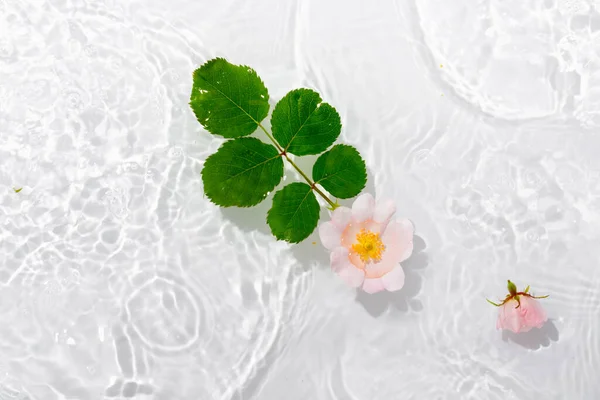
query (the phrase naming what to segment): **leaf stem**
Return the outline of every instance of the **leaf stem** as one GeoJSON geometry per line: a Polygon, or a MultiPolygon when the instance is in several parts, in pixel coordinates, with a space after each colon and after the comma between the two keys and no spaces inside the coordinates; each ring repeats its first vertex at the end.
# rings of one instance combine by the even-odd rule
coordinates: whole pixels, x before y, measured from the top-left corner
{"type": "Polygon", "coordinates": [[[331,207],[333,209],[337,208],[339,206],[338,205],[329,199],[316,185],[297,165],[293,162],[287,154],[288,153],[284,153],[284,155],[287,160],[300,174],[307,182],[313,190],[319,194],[331,207]]]}
{"type": "Polygon", "coordinates": [[[273,143],[281,154],[281,155],[285,157],[286,159],[306,181],[313,190],[317,193],[330,205],[332,210],[335,210],[339,205],[335,203],[325,195],[307,175],[293,162],[285,151],[277,142],[274,138],[264,127],[260,122],[258,125],[273,143]]]}
{"type": "Polygon", "coordinates": [[[264,127],[261,123],[258,123],[258,125],[263,131],[267,136],[273,143],[275,145],[279,152],[283,152],[284,151],[273,137],[264,127]]]}

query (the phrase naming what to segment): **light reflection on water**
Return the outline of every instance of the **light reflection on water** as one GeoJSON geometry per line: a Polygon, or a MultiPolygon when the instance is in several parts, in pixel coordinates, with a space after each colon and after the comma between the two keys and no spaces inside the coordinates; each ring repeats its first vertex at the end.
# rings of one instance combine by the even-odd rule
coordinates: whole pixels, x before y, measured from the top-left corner
{"type": "Polygon", "coordinates": [[[401,0],[369,4],[360,1],[302,2],[117,1],[0,0],[0,320],[0,399],[291,399],[565,399],[597,399],[600,393],[596,370],[600,369],[600,275],[597,271],[600,233],[600,113],[600,4],[587,1],[477,1],[401,0]],[[199,174],[204,159],[222,143],[201,129],[188,106],[192,70],[214,55],[254,67],[266,83],[273,102],[297,86],[317,89],[342,115],[344,141],[358,147],[368,163],[369,192],[394,198],[401,216],[410,218],[416,225],[415,254],[405,263],[406,285],[403,291],[369,296],[347,288],[328,270],[327,257],[315,234],[298,247],[273,241],[263,218],[268,202],[252,210],[218,209],[203,197],[199,174]],[[519,335],[495,332],[495,311],[484,298],[503,296],[506,278],[551,296],[544,303],[551,319],[542,329],[519,335]]]}

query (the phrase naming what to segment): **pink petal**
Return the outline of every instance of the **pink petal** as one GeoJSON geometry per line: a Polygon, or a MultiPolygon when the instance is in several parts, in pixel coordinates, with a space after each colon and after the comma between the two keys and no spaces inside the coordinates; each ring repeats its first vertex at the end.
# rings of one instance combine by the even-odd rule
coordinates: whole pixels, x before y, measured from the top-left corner
{"type": "Polygon", "coordinates": [[[352,217],[352,210],[347,207],[339,207],[334,210],[332,214],[331,220],[342,232],[346,227],[351,221],[352,217]]]}
{"type": "Polygon", "coordinates": [[[396,206],[394,202],[390,199],[385,199],[377,202],[373,216],[373,220],[381,225],[381,230],[384,231],[391,218],[396,212],[396,206]]]}
{"type": "Polygon", "coordinates": [[[520,332],[522,327],[521,324],[520,319],[516,313],[514,314],[510,314],[510,318],[508,318],[507,323],[507,328],[511,330],[516,333],[520,332]]]}
{"type": "Polygon", "coordinates": [[[365,193],[358,197],[354,202],[352,206],[352,216],[354,221],[359,222],[371,219],[373,215],[375,207],[375,201],[372,195],[368,193],[365,193]]]}
{"type": "MultiPolygon", "coordinates": [[[[366,278],[378,278],[383,276],[400,267],[399,263],[407,258],[411,255],[413,247],[412,236],[408,236],[409,231],[403,221],[391,221],[388,226],[382,237],[382,241],[385,246],[381,261],[377,263],[371,263],[366,266],[366,278]]],[[[412,227],[409,221],[409,226],[412,227]]]]}
{"type": "Polygon", "coordinates": [[[366,278],[380,278],[394,270],[396,268],[400,268],[399,262],[400,256],[399,247],[391,246],[386,245],[386,249],[383,254],[381,261],[374,263],[370,263],[366,265],[366,278]]]}
{"type": "Polygon", "coordinates": [[[319,225],[319,236],[322,243],[324,247],[330,250],[334,250],[336,248],[341,246],[341,240],[342,232],[334,223],[330,222],[325,222],[319,225]]]}
{"type": "Polygon", "coordinates": [[[341,240],[343,246],[349,249],[356,241],[356,237],[363,227],[364,224],[360,223],[350,223],[343,232],[341,240]]]}
{"type": "Polygon", "coordinates": [[[374,279],[365,279],[362,288],[364,292],[371,294],[385,290],[385,287],[383,282],[381,278],[376,278],[374,279]]]}
{"type": "Polygon", "coordinates": [[[524,323],[530,327],[534,327],[541,328],[547,320],[547,315],[540,302],[537,300],[527,296],[520,296],[521,306],[523,309],[522,314],[524,323]]]}
{"type": "Polygon", "coordinates": [[[504,311],[503,306],[500,306],[498,312],[498,317],[496,323],[496,329],[504,329],[504,319],[503,315],[504,311]]]}
{"type": "Polygon", "coordinates": [[[388,248],[394,248],[395,254],[397,254],[398,258],[397,262],[401,262],[407,259],[411,256],[413,249],[413,244],[414,226],[410,221],[406,219],[395,221],[391,221],[388,225],[382,236],[382,240],[388,252],[388,248]]]}
{"type": "Polygon", "coordinates": [[[521,325],[519,311],[520,310],[515,307],[519,304],[514,300],[510,300],[500,307],[498,321],[496,326],[500,329],[505,329],[510,330],[516,333],[519,333],[521,329],[521,325]]]}
{"type": "Polygon", "coordinates": [[[366,265],[361,259],[359,255],[356,252],[349,250],[349,258],[350,262],[358,268],[362,270],[364,270],[366,265]]]}
{"type": "Polygon", "coordinates": [[[331,268],[336,273],[351,287],[358,287],[364,282],[364,271],[357,268],[350,262],[348,250],[342,247],[338,247],[330,255],[331,268]]]}
{"type": "Polygon", "coordinates": [[[382,277],[381,279],[385,288],[389,291],[395,291],[399,290],[404,286],[405,280],[405,275],[403,269],[399,263],[396,267],[382,277]]]}

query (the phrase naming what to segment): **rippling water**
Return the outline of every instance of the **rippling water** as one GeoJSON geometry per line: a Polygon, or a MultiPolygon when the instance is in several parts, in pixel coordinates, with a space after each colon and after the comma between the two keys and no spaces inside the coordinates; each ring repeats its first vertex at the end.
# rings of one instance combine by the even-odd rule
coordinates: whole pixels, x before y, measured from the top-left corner
{"type": "Polygon", "coordinates": [[[491,0],[277,1],[0,0],[0,399],[42,400],[63,399],[249,400],[542,399],[594,400],[600,398],[600,156],[600,2],[596,0],[491,0]],[[314,235],[298,247],[274,241],[264,221],[268,201],[253,210],[216,208],[204,197],[199,173],[206,158],[222,142],[201,129],[188,106],[192,70],[214,55],[254,67],[266,83],[274,103],[293,87],[313,87],[342,114],[344,141],[357,146],[368,162],[370,192],[395,199],[400,215],[413,219],[417,229],[415,252],[406,264],[406,285],[401,292],[367,295],[345,287],[329,270],[327,255],[314,235]],[[506,278],[550,296],[544,303],[551,319],[542,329],[517,336],[495,331],[495,309],[484,301],[504,295],[506,278]]]}

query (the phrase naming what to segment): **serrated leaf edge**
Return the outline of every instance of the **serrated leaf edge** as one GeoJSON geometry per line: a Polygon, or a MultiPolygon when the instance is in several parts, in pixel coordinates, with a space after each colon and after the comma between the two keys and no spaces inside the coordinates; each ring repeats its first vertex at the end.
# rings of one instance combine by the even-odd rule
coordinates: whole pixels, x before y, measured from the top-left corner
{"type": "MultiPolygon", "coordinates": [[[[285,238],[280,238],[273,232],[271,227],[269,223],[269,219],[271,216],[271,212],[273,208],[273,204],[270,209],[268,210],[266,220],[267,224],[271,230],[271,232],[275,238],[279,241],[285,241],[289,243],[296,244],[301,242],[310,236],[318,226],[318,222],[320,219],[320,206],[318,210],[317,224],[310,233],[306,236],[297,241],[288,240],[285,238]]],[[[307,197],[312,194],[318,204],[316,197],[312,188],[307,184],[303,182],[292,182],[276,192],[273,198],[273,202],[274,204],[276,196],[280,193],[287,187],[295,183],[301,184],[307,186],[309,189],[306,195],[302,200],[301,204],[303,204],[307,197]]],[[[297,211],[294,213],[294,216],[297,211]]]]}
{"type": "MultiPolygon", "coordinates": [[[[346,198],[351,198],[356,196],[362,192],[366,186],[368,179],[368,175],[366,167],[366,163],[362,156],[356,147],[349,145],[341,143],[342,144],[337,144],[333,146],[328,150],[322,153],[317,159],[313,165],[313,170],[312,177],[315,184],[319,184],[326,191],[331,194],[333,194],[320,184],[320,182],[331,177],[335,175],[330,175],[326,177],[316,180],[314,174],[314,165],[316,165],[320,158],[326,155],[332,151],[336,148],[344,147],[354,149],[359,156],[362,163],[362,170],[365,174],[365,182],[360,189],[356,195],[350,196],[346,198]]],[[[344,197],[335,196],[339,198],[343,198],[344,197]]]]}
{"type": "MultiPolygon", "coordinates": [[[[292,136],[288,144],[284,147],[284,152],[287,152],[289,148],[293,143],[299,133],[305,125],[306,123],[319,108],[325,105],[329,107],[334,111],[340,126],[340,132],[342,127],[341,118],[338,111],[332,105],[328,103],[323,100],[318,92],[312,89],[308,88],[296,88],[298,89],[293,89],[286,93],[277,103],[273,109],[273,111],[271,114],[271,122],[276,109],[280,106],[280,102],[285,98],[292,93],[297,92],[310,92],[316,94],[318,99],[316,106],[310,113],[302,124],[292,136]]],[[[300,154],[289,152],[298,156],[315,155],[311,153],[304,153],[300,154]]],[[[307,144],[301,146],[312,146],[312,144],[308,145],[307,144]]],[[[278,142],[281,147],[282,144],[278,142]]]]}
{"type": "MultiPolygon", "coordinates": [[[[256,203],[247,205],[222,205],[216,202],[213,197],[208,194],[204,188],[203,191],[204,195],[208,198],[211,203],[219,207],[226,208],[234,207],[241,208],[251,208],[256,206],[265,200],[272,191],[280,184],[284,177],[285,171],[283,170],[280,178],[261,200],[256,203]]],[[[263,144],[271,146],[274,148],[271,144],[265,143],[256,138],[242,137],[238,137],[226,141],[218,148],[216,152],[208,156],[204,162],[201,172],[202,182],[205,187],[204,178],[204,173],[205,167],[209,160],[215,156],[218,152],[222,148],[230,142],[235,141],[239,139],[255,139],[263,144]]],[[[278,153],[277,156],[268,159],[261,163],[251,168],[254,168],[259,165],[262,165],[268,162],[276,159],[282,157],[278,153]]],[[[243,171],[245,172],[249,170],[243,171]]],[[[234,177],[228,178],[230,179],[234,177]]],[[[282,162],[283,165],[283,159],[282,162]]]]}
{"type": "MultiPolygon", "coordinates": [[[[193,82],[192,89],[196,80],[196,72],[209,65],[218,61],[223,61],[235,67],[241,67],[245,68],[259,80],[266,92],[266,99],[269,110],[271,105],[268,103],[270,96],[268,89],[264,82],[253,68],[242,64],[238,65],[230,62],[224,58],[220,57],[216,57],[209,60],[194,70],[192,74],[193,82]]],[[[199,77],[198,79],[201,79],[208,84],[234,105],[237,107],[253,121],[257,124],[257,128],[268,115],[268,111],[264,118],[260,121],[257,120],[228,96],[216,87],[210,82],[205,79],[199,77]]],[[[227,137],[230,139],[238,138],[248,136],[254,133],[254,131],[245,135],[234,137],[227,137]]],[[[194,92],[191,93],[189,104],[193,111],[192,103],[194,92]]],[[[204,128],[212,134],[222,136],[218,133],[208,130],[208,128],[201,124],[204,128]]]]}

